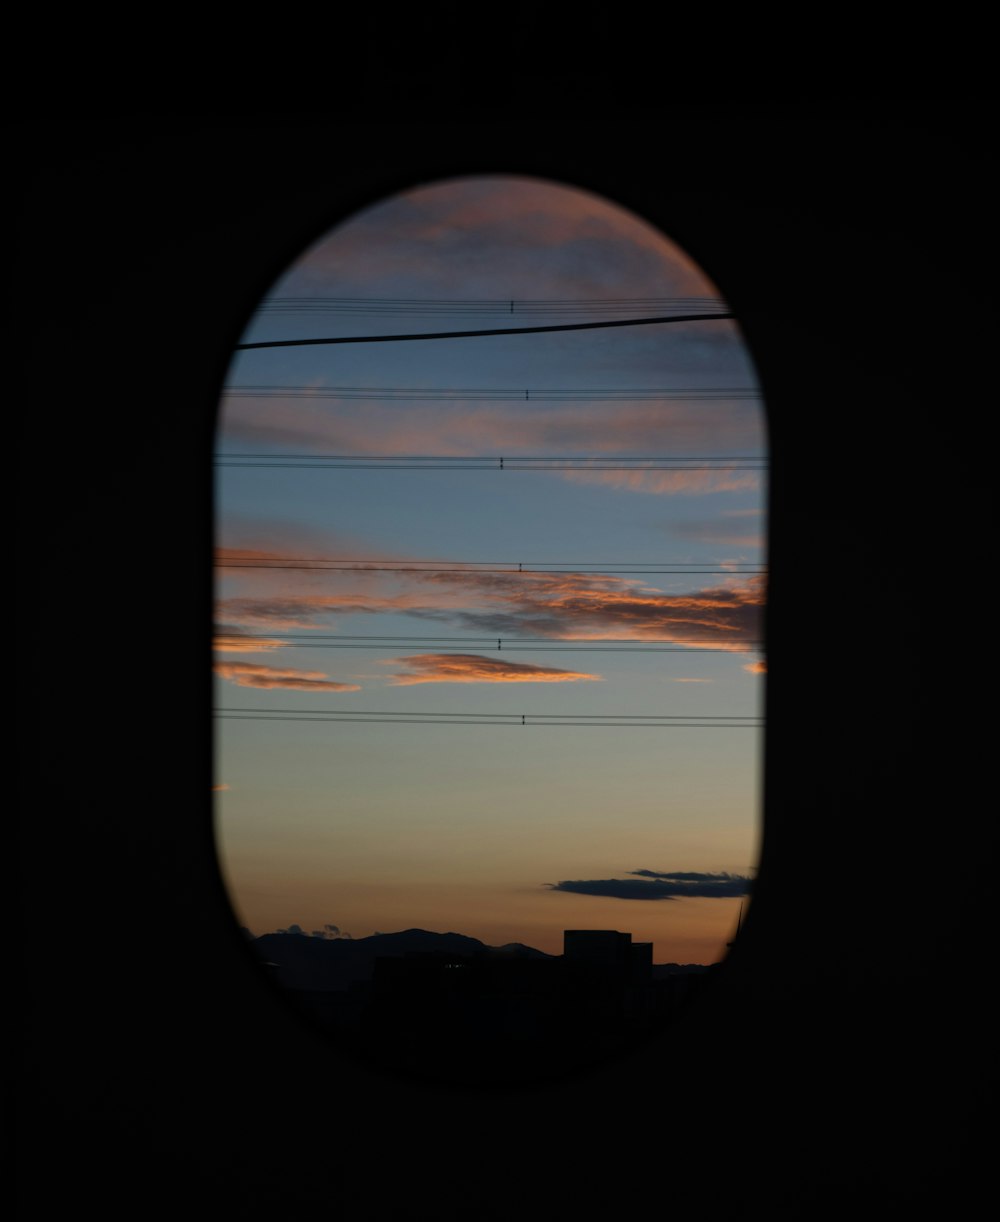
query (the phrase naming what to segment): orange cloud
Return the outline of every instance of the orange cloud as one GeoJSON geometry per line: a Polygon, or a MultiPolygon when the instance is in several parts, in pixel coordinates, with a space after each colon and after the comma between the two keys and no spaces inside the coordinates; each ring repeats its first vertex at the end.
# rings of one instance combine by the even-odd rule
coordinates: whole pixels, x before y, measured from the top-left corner
{"type": "Polygon", "coordinates": [[[391,675],[393,686],[405,686],[424,683],[561,682],[588,680],[600,680],[601,676],[549,667],[515,663],[502,659],[469,654],[425,654],[393,659],[392,663],[403,665],[410,669],[391,675]]]}
{"type": "Polygon", "coordinates": [[[488,572],[455,566],[456,571],[417,570],[382,575],[361,567],[326,575],[327,583],[383,582],[396,588],[405,584],[411,589],[391,594],[345,592],[222,599],[217,610],[228,622],[244,625],[264,625],[272,629],[321,626],[332,615],[402,612],[419,619],[454,624],[473,633],[495,636],[526,636],[576,640],[626,639],[663,641],[746,653],[759,640],[765,593],[764,577],[728,578],[725,584],[681,594],[668,594],[652,586],[620,576],[595,573],[488,572]]]}
{"type": "Polygon", "coordinates": [[[688,495],[730,492],[757,491],[760,487],[760,472],[721,468],[709,470],[646,470],[600,471],[573,470],[562,473],[562,477],[573,482],[594,483],[634,492],[663,495],[688,495]]]}
{"type": "Polygon", "coordinates": [[[288,643],[277,638],[250,637],[237,630],[229,630],[219,629],[213,641],[213,649],[220,653],[254,653],[267,652],[287,646],[288,643]]]}
{"type": "Polygon", "coordinates": [[[764,579],[756,577],[686,594],[672,595],[613,576],[572,573],[528,575],[514,574],[441,573],[426,576],[426,581],[478,591],[496,609],[483,611],[465,611],[451,617],[464,627],[482,632],[552,637],[558,639],[660,639],[688,645],[747,651],[760,635],[760,615],[764,602],[764,579]]]}
{"type": "Polygon", "coordinates": [[[765,660],[760,660],[745,665],[743,669],[749,673],[754,674],[767,674],[767,665],[765,660]]]}
{"type": "MultiPolygon", "coordinates": [[[[246,626],[262,625],[271,628],[314,628],[322,626],[324,616],[332,614],[372,614],[386,612],[421,614],[429,611],[444,613],[449,609],[458,610],[469,605],[469,599],[459,590],[442,589],[429,596],[426,592],[394,595],[372,595],[345,593],[319,595],[296,594],[274,597],[245,597],[220,600],[216,609],[227,619],[246,626]]],[[[331,575],[329,582],[356,580],[369,575],[367,570],[360,567],[331,575]]],[[[393,581],[420,581],[427,574],[411,573],[390,575],[393,581]]]]}
{"type": "Polygon", "coordinates": [[[225,783],[221,783],[212,786],[212,792],[217,792],[228,791],[230,788],[229,784],[225,783]]]}
{"type": "Polygon", "coordinates": [[[219,662],[214,665],[214,672],[222,678],[244,687],[311,691],[316,690],[346,692],[362,690],[358,685],[340,683],[328,679],[324,672],[299,670],[294,668],[279,668],[252,664],[219,662]]]}

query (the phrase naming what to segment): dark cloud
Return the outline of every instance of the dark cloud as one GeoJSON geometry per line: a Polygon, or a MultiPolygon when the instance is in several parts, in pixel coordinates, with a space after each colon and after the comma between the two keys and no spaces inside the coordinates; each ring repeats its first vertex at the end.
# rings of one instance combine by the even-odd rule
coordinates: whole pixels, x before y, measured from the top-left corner
{"type": "Polygon", "coordinates": [[[749,877],[728,873],[668,872],[637,870],[629,873],[636,876],[625,879],[585,880],[565,880],[555,884],[545,884],[552,890],[585,895],[634,900],[674,900],[680,898],[738,898],[748,895],[752,881],[749,877]]]}
{"type": "Polygon", "coordinates": [[[735,880],[742,882],[749,881],[747,877],[726,872],[712,873],[684,871],[657,871],[643,869],[628,872],[629,874],[642,877],[689,883],[707,883],[724,882],[735,880]]]}
{"type": "Polygon", "coordinates": [[[351,935],[345,931],[341,931],[337,925],[327,923],[319,930],[312,931],[311,937],[326,940],[351,940],[351,935]]]}
{"type": "Polygon", "coordinates": [[[328,940],[351,940],[351,934],[345,931],[341,931],[336,925],[327,923],[321,929],[312,931],[308,934],[298,923],[293,923],[287,929],[283,928],[272,931],[277,934],[284,934],[328,940]]]}

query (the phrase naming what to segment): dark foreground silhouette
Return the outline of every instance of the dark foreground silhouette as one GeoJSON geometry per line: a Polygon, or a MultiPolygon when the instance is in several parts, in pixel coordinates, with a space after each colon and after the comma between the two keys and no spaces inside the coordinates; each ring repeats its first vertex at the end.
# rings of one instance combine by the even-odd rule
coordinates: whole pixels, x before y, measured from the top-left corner
{"type": "Polygon", "coordinates": [[[295,1008],[347,1050],[374,1067],[423,1078],[468,1085],[511,1085],[562,1076],[613,1057],[659,1031],[708,985],[711,970],[702,965],[652,965],[652,944],[632,942],[630,934],[611,930],[565,931],[563,956],[551,955],[517,943],[495,948],[463,935],[413,929],[356,940],[319,938],[292,933],[268,934],[252,942],[267,970],[295,1008]]]}

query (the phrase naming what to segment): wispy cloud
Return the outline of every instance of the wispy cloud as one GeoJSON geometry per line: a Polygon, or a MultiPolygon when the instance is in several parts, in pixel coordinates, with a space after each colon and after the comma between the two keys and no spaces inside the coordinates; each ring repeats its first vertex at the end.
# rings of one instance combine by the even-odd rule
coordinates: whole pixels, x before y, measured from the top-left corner
{"type": "Polygon", "coordinates": [[[213,640],[213,648],[218,653],[259,653],[272,651],[286,646],[288,643],[278,638],[252,637],[237,627],[219,626],[213,640]]]}
{"type": "Polygon", "coordinates": [[[426,683],[481,683],[568,682],[586,680],[600,680],[602,676],[549,667],[515,663],[497,658],[468,654],[426,654],[394,659],[389,664],[403,665],[408,669],[391,675],[393,686],[405,686],[426,683]]]}
{"type": "MultiPolygon", "coordinates": [[[[230,396],[225,403],[226,431],[230,447],[236,443],[322,454],[418,455],[435,454],[446,457],[535,456],[573,454],[608,459],[619,455],[681,458],[688,454],[709,457],[718,452],[718,437],[726,436],[726,457],[764,453],[758,414],[740,402],[716,403],[708,415],[703,404],[677,402],[558,404],[540,402],[490,404],[457,400],[433,405],[373,400],[341,402],[333,399],[230,396]],[[613,410],[614,426],[609,429],[609,413],[613,410]]],[[[626,491],[664,495],[701,495],[755,491],[761,486],[759,472],[722,468],[705,470],[567,470],[548,473],[570,481],[602,485],[626,491]]]]}
{"type": "Polygon", "coordinates": [[[372,296],[416,292],[421,296],[523,297],[576,297],[704,294],[711,291],[704,277],[687,256],[645,221],[596,195],[550,182],[515,176],[494,176],[420,186],[384,201],[348,220],[310,250],[309,258],[294,267],[281,286],[281,293],[302,294],[335,281],[343,293],[363,292],[372,296]]]}
{"type": "MultiPolygon", "coordinates": [[[[329,616],[356,614],[401,613],[425,615],[455,613],[469,605],[469,600],[458,591],[441,590],[438,595],[430,596],[425,592],[394,595],[361,594],[348,592],[321,595],[309,594],[292,594],[270,597],[238,597],[219,600],[216,610],[227,619],[249,628],[258,626],[270,629],[316,628],[324,625],[329,616]]],[[[393,575],[392,584],[425,580],[425,574],[393,575]]],[[[331,578],[329,584],[335,580],[342,584],[365,575],[361,572],[350,571],[331,578]]]]}
{"type": "Polygon", "coordinates": [[[573,470],[562,473],[562,477],[572,482],[598,484],[632,492],[662,495],[701,495],[727,492],[757,492],[760,487],[760,476],[757,472],[735,469],[719,468],[711,470],[641,470],[601,471],[573,470]]]}
{"type": "MultiPolygon", "coordinates": [[[[746,652],[759,637],[765,595],[764,578],[728,578],[721,584],[680,594],[669,594],[648,585],[612,575],[585,573],[493,573],[461,568],[457,571],[416,571],[383,576],[399,593],[353,592],[221,599],[217,610],[226,621],[246,627],[261,626],[273,630],[319,627],[330,615],[401,612],[417,618],[451,623],[473,632],[494,635],[526,635],[559,639],[594,640],[611,638],[665,640],[681,644],[746,652]]],[[[327,576],[342,585],[358,579],[377,580],[380,575],[362,569],[327,576]]],[[[239,640],[230,629],[228,640],[239,640]]]]}
{"type": "MultiPolygon", "coordinates": [[[[464,611],[448,616],[468,629],[501,634],[515,633],[564,639],[655,638],[745,652],[759,636],[765,586],[760,578],[742,579],[684,594],[670,594],[614,576],[575,573],[530,575],[523,581],[520,574],[442,573],[426,575],[427,582],[446,588],[462,586],[496,609],[464,611]]],[[[439,617],[436,613],[414,611],[410,613],[439,617]]]]}
{"type": "Polygon", "coordinates": [[[260,442],[313,445],[326,451],[392,454],[433,452],[453,456],[481,455],[494,451],[507,455],[574,452],[608,456],[638,452],[676,456],[717,452],[719,434],[725,435],[728,455],[736,449],[758,454],[763,441],[757,414],[738,401],[714,403],[709,417],[703,404],[682,401],[562,403],[541,401],[485,403],[453,397],[430,404],[378,399],[340,401],[322,394],[322,388],[315,388],[315,397],[231,395],[226,400],[226,424],[229,437],[260,442]]]}
{"type": "Polygon", "coordinates": [[[730,873],[672,872],[638,870],[629,872],[633,877],[622,879],[584,880],[566,880],[546,885],[550,890],[576,894],[620,899],[654,901],[688,898],[738,898],[748,894],[753,883],[750,877],[730,873]]]}
{"type": "Polygon", "coordinates": [[[213,669],[218,676],[239,686],[266,689],[284,689],[289,690],[351,692],[361,690],[359,685],[332,681],[324,672],[301,670],[289,667],[283,668],[241,663],[216,662],[213,669]]]}
{"type": "Polygon", "coordinates": [[[668,531],[671,537],[719,546],[756,551],[764,545],[762,521],[762,510],[721,511],[709,519],[702,521],[684,521],[670,523],[668,531]]]}

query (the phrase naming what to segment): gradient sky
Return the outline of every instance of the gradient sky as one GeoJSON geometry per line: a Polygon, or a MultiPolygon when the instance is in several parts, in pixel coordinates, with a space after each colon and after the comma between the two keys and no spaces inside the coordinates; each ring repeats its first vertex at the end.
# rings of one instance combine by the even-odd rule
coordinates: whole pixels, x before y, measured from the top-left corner
{"type": "MultiPolygon", "coordinates": [[[[334,926],[356,937],[418,926],[561,953],[564,928],[618,928],[654,944],[655,961],[710,962],[721,956],[758,855],[761,730],[750,725],[636,726],[371,723],[323,720],[325,714],[756,717],[762,709],[761,627],[765,476],[751,464],[727,467],[723,459],[766,457],[766,434],[753,364],[731,320],[516,336],[238,351],[220,413],[217,486],[216,827],[220,858],[239,921],[258,935],[296,923],[308,932],[334,926]],[[385,469],[378,459],[441,455],[447,469],[385,469]],[[511,462],[547,457],[591,459],[570,469],[510,470],[511,462]],[[506,469],[457,470],[456,458],[504,456],[506,469]],[[671,645],[660,652],[595,650],[606,641],[671,645]],[[653,458],[716,460],[675,469],[640,469],[653,458]],[[330,466],[331,456],[372,456],[371,466],[330,466]],[[638,573],[656,565],[708,572],[638,573]],[[650,397],[596,391],[671,391],[650,397]],[[534,638],[535,649],[495,643],[534,638]]],[[[357,214],[309,249],[274,286],[250,324],[242,342],[571,322],[705,310],[718,291],[678,248],[639,218],[592,194],[539,180],[494,176],[422,185],[357,214]]]]}

